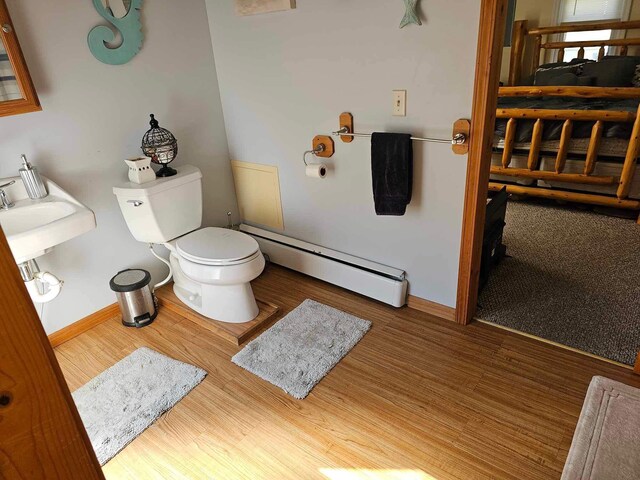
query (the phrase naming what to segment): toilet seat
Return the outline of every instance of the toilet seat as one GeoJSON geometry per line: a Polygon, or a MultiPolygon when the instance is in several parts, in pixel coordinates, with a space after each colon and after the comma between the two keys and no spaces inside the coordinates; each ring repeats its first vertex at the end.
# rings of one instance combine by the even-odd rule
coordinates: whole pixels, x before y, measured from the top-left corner
{"type": "Polygon", "coordinates": [[[255,239],[243,233],[223,228],[207,227],[190,233],[178,239],[176,243],[176,249],[180,256],[189,261],[200,265],[221,266],[231,266],[249,262],[259,255],[259,246],[255,239]]]}

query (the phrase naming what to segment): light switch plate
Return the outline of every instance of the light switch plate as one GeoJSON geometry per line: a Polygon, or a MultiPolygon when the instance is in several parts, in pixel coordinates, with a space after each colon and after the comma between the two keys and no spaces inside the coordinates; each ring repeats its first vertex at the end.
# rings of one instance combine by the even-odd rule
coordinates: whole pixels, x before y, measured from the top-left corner
{"type": "Polygon", "coordinates": [[[393,90],[393,116],[399,116],[406,117],[406,102],[407,90],[393,90]]]}

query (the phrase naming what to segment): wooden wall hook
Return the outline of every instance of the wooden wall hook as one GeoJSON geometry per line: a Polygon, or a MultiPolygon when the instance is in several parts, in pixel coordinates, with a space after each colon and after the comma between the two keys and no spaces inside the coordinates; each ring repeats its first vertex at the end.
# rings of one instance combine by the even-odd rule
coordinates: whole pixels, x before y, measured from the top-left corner
{"type": "MultiPolygon", "coordinates": [[[[352,114],[348,112],[343,112],[339,118],[340,129],[346,128],[348,133],[354,133],[354,123],[352,114]]],[[[350,143],[354,140],[354,136],[349,136],[341,135],[340,138],[345,143],[350,143]]]]}
{"type": "Polygon", "coordinates": [[[313,138],[313,149],[315,150],[322,143],[325,147],[324,151],[317,153],[316,156],[326,158],[332,157],[335,151],[335,147],[333,139],[329,136],[320,135],[313,138]]]}

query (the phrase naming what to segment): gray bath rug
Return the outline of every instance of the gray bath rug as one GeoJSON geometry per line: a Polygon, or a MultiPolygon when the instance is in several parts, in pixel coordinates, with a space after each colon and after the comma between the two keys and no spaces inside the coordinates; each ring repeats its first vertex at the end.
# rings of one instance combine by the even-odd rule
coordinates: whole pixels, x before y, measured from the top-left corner
{"type": "Polygon", "coordinates": [[[636,480],[640,478],[640,389],[629,386],[597,375],[592,380],[588,390],[562,476],[562,480],[594,480],[599,479],[636,480]]]}
{"type": "Polygon", "coordinates": [[[207,373],[200,368],[170,358],[146,347],[141,347],[75,391],[72,395],[99,461],[102,466],[145,430],[166,411],[172,407],[204,379],[207,373]]]}
{"type": "Polygon", "coordinates": [[[364,320],[323,304],[308,299],[256,339],[252,341],[231,359],[234,363],[265,380],[277,386],[297,399],[304,399],[314,387],[364,336],[371,326],[371,321],[364,320]]]}

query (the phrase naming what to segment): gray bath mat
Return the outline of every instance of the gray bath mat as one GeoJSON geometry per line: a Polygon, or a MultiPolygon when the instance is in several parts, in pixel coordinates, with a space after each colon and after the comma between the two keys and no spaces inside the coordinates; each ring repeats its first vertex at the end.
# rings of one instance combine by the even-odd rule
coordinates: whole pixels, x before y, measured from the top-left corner
{"type": "Polygon", "coordinates": [[[199,368],[170,358],[151,349],[143,347],[138,349],[75,391],[72,395],[99,461],[102,466],[145,430],[166,411],[172,407],[204,379],[207,373],[199,368]]]}
{"type": "Polygon", "coordinates": [[[295,398],[304,399],[314,387],[362,338],[371,326],[371,322],[361,319],[320,303],[308,299],[256,339],[252,341],[231,359],[234,363],[267,381],[279,387],[295,398]]]}
{"type": "Polygon", "coordinates": [[[640,479],[640,389],[636,388],[602,377],[596,376],[592,380],[588,390],[562,476],[562,480],[594,480],[598,479],[635,480],[640,479]]]}

